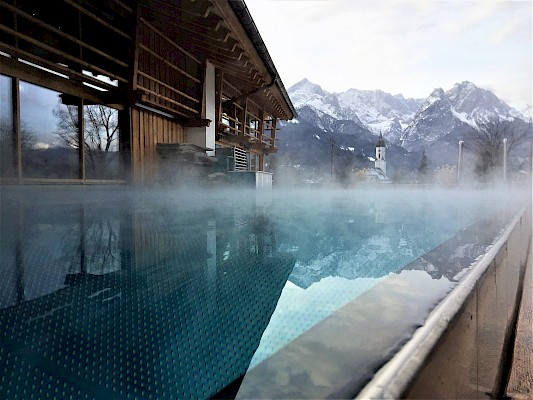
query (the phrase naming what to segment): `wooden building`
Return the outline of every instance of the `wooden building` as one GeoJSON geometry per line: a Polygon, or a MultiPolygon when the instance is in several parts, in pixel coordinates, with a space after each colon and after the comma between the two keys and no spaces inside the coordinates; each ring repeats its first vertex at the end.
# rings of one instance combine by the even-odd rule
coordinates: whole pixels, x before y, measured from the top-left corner
{"type": "Polygon", "coordinates": [[[161,158],[157,150],[160,144],[189,144],[204,148],[207,156],[231,157],[234,161],[232,169],[264,170],[264,156],[276,151],[276,135],[279,120],[289,120],[296,114],[281,80],[244,2],[238,0],[0,0],[0,178],[2,183],[58,182],[65,183],[129,182],[149,185],[157,179],[161,158]],[[244,165],[238,161],[244,156],[244,165]]]}

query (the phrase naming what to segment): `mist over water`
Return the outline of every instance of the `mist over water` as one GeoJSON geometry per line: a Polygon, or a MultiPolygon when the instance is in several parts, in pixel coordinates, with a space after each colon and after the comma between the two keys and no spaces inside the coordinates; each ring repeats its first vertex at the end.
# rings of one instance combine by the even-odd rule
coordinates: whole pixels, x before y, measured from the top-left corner
{"type": "MultiPolygon", "coordinates": [[[[295,187],[260,190],[231,187],[213,189],[176,187],[143,188],[107,186],[22,186],[1,188],[0,260],[3,279],[0,284],[0,342],[10,343],[10,351],[0,356],[0,362],[22,371],[45,367],[47,371],[60,370],[58,379],[95,381],[101,384],[81,390],[96,398],[118,393],[134,393],[139,384],[155,396],[156,390],[169,396],[204,398],[214,396],[243,374],[264,376],[261,368],[285,354],[283,350],[330,319],[338,310],[377,290],[371,304],[380,304],[380,316],[403,326],[384,348],[367,348],[368,355],[346,353],[357,360],[362,379],[374,369],[373,365],[390,356],[387,349],[408,337],[414,326],[422,322],[428,307],[452,288],[464,266],[412,265],[413,261],[473,224],[499,216],[507,220],[532,201],[528,189],[505,186],[486,189],[384,185],[355,188],[311,188],[295,187]],[[416,293],[417,310],[410,318],[397,313],[392,305],[416,293]],[[379,287],[390,280],[398,280],[396,297],[380,294],[379,287]],[[410,282],[409,294],[401,292],[405,280],[410,282]],[[138,376],[136,385],[129,380],[129,376],[138,376]]],[[[357,324],[377,337],[391,330],[372,330],[372,315],[357,324]]],[[[459,254],[483,251],[487,244],[463,243],[459,254]]],[[[16,391],[17,380],[8,380],[0,385],[16,391]]],[[[38,374],[28,387],[41,388],[38,374]]],[[[367,317],[363,308],[357,315],[367,317]]]]}

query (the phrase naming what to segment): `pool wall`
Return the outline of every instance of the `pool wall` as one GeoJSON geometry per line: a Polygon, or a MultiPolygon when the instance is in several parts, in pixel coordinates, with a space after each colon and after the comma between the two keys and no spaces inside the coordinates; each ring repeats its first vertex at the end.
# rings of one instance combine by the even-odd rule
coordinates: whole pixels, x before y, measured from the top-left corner
{"type": "Polygon", "coordinates": [[[514,333],[527,263],[531,263],[530,253],[532,226],[531,206],[519,213],[486,254],[479,258],[457,286],[430,315],[424,325],[416,331],[412,338],[392,360],[379,370],[375,377],[360,393],[357,398],[472,398],[503,398],[508,376],[514,333]]]}

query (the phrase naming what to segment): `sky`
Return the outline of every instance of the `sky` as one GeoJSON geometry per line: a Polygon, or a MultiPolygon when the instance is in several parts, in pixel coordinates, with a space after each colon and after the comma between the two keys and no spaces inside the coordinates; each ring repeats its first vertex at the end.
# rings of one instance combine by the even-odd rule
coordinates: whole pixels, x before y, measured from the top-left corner
{"type": "Polygon", "coordinates": [[[245,0],[247,5],[286,88],[306,78],[330,92],[342,92],[351,88],[366,90],[379,89],[392,94],[401,94],[406,97],[425,98],[436,88],[450,89],[457,82],[470,81],[482,88],[490,90],[520,112],[531,115],[527,109],[533,105],[532,83],[533,23],[532,1],[453,0],[245,0]]]}

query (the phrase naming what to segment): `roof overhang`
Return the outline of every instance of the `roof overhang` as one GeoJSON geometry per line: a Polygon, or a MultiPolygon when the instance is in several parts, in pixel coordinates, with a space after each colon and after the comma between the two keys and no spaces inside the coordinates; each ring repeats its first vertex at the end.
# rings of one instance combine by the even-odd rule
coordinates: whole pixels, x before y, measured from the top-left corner
{"type": "Polygon", "coordinates": [[[145,19],[186,50],[202,59],[211,63],[224,73],[224,78],[241,91],[243,95],[248,96],[270,113],[280,119],[292,119],[296,113],[267,49],[243,0],[140,0],[140,17],[145,19]]]}

